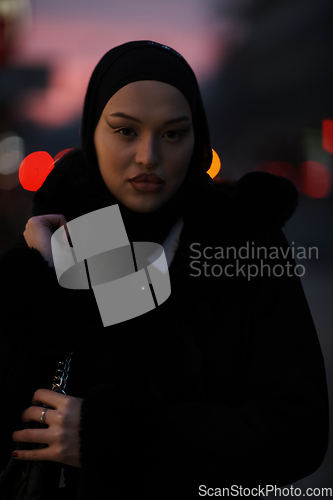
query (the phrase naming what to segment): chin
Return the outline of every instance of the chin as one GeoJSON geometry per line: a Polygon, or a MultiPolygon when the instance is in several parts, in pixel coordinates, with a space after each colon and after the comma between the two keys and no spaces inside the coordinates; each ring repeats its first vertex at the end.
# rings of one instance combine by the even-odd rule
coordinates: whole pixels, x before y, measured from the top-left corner
{"type": "Polygon", "coordinates": [[[157,203],[156,201],[152,203],[141,203],[125,204],[127,208],[133,211],[141,213],[147,213],[155,211],[165,204],[167,202],[163,200],[157,203]]]}

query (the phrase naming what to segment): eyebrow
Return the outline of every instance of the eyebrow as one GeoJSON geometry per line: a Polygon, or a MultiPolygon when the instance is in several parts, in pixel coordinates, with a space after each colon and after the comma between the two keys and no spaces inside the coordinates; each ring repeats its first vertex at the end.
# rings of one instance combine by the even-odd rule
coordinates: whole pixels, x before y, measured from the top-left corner
{"type": "MultiPolygon", "coordinates": [[[[138,119],[130,116],[122,112],[118,112],[108,115],[114,117],[119,117],[131,120],[141,124],[143,123],[138,119]]],[[[191,121],[189,117],[185,115],[185,116],[178,117],[167,121],[167,122],[164,123],[164,125],[167,125],[179,122],[187,121],[189,122],[191,121]]]]}

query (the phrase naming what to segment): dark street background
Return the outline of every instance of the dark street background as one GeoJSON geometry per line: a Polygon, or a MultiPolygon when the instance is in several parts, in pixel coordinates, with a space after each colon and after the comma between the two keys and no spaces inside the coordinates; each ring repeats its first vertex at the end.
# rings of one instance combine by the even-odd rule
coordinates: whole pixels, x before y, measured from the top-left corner
{"type": "MultiPolygon", "coordinates": [[[[0,0],[0,254],[23,232],[30,213],[31,191],[24,190],[18,180],[18,168],[24,157],[35,151],[46,151],[53,157],[63,149],[80,147],[79,132],[82,105],[90,74],[101,56],[112,47],[131,40],[141,39],[152,40],[171,46],[186,58],[197,74],[211,130],[212,146],[221,157],[222,167],[218,177],[236,180],[249,171],[262,170],[286,176],[294,182],[300,193],[300,202],[297,212],[285,227],[286,237],[296,247],[318,247],[318,258],[299,262],[307,268],[302,282],[317,329],[326,365],[332,416],[333,374],[333,265],[332,261],[333,249],[332,221],[333,213],[332,177],[333,173],[333,140],[323,136],[323,121],[333,121],[333,0],[177,0],[122,0],[56,0],[0,0]]],[[[327,456],[318,471],[293,485],[302,488],[333,487],[333,445],[331,437],[327,456]]]]}

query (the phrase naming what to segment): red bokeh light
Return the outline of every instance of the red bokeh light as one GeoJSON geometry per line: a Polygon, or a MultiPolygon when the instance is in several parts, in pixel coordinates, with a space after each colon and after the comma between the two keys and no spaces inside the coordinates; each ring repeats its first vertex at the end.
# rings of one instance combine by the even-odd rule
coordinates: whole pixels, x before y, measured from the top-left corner
{"type": "Polygon", "coordinates": [[[293,182],[296,188],[307,196],[313,198],[324,198],[330,194],[332,187],[332,176],[329,169],[324,165],[318,162],[312,161],[307,161],[300,164],[298,169],[296,169],[289,163],[282,161],[276,161],[272,162],[268,161],[263,161],[257,165],[255,171],[261,171],[268,172],[272,174],[287,178],[293,182]]]}
{"type": "Polygon", "coordinates": [[[54,163],[62,157],[69,152],[73,150],[73,148],[71,148],[63,150],[57,154],[54,158],[54,163]]]}
{"type": "Polygon", "coordinates": [[[54,161],[51,155],[44,151],[39,151],[30,154],[23,160],[20,166],[18,174],[20,182],[23,188],[29,191],[36,191],[39,189],[54,166],[54,161]]]}
{"type": "Polygon", "coordinates": [[[333,120],[326,119],[322,121],[322,145],[323,149],[324,149],[331,154],[333,154],[333,120]]]}
{"type": "Polygon", "coordinates": [[[54,167],[55,163],[68,152],[73,150],[73,147],[60,151],[53,159],[46,151],[40,151],[32,153],[25,158],[22,162],[19,169],[19,179],[23,188],[29,191],[37,191],[42,185],[48,175],[54,167]]]}
{"type": "Polygon", "coordinates": [[[279,176],[284,177],[292,181],[295,185],[297,187],[299,183],[298,180],[298,174],[297,170],[293,166],[293,165],[287,162],[283,161],[263,161],[258,164],[255,170],[258,171],[262,171],[270,173],[279,176]]]}
{"type": "Polygon", "coordinates": [[[318,162],[312,161],[305,161],[300,166],[300,181],[301,183],[300,188],[303,193],[308,196],[312,198],[323,198],[327,196],[330,192],[332,188],[332,177],[330,172],[328,168],[324,165],[318,162]]]}

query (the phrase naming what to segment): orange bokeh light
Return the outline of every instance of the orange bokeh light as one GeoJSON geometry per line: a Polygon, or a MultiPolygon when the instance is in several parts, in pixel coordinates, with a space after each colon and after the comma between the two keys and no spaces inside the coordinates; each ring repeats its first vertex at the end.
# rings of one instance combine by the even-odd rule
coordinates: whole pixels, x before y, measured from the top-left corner
{"type": "Polygon", "coordinates": [[[51,155],[44,151],[40,151],[29,154],[23,161],[20,166],[18,174],[20,182],[23,188],[29,191],[37,191],[42,185],[48,175],[54,166],[54,161],[51,155]]]}
{"type": "Polygon", "coordinates": [[[332,177],[330,172],[328,168],[324,165],[318,162],[312,161],[307,161],[300,164],[301,189],[304,194],[312,198],[323,198],[327,196],[331,192],[332,186],[332,177]]]}
{"type": "Polygon", "coordinates": [[[333,154],[333,120],[326,119],[322,121],[322,146],[328,153],[333,154]]]}
{"type": "Polygon", "coordinates": [[[210,176],[212,178],[216,177],[216,176],[220,170],[221,166],[221,162],[219,157],[217,153],[212,149],[213,156],[211,165],[208,171],[207,172],[210,176]]]}

